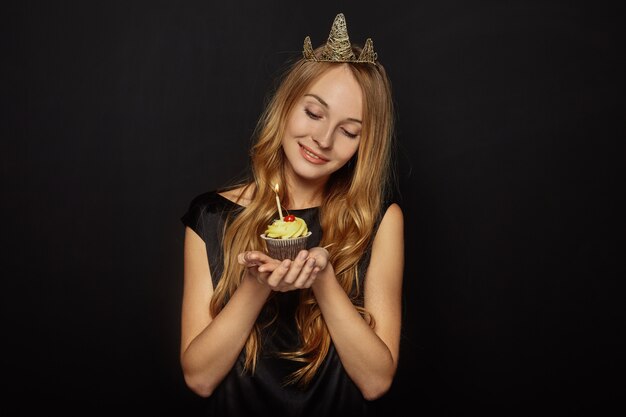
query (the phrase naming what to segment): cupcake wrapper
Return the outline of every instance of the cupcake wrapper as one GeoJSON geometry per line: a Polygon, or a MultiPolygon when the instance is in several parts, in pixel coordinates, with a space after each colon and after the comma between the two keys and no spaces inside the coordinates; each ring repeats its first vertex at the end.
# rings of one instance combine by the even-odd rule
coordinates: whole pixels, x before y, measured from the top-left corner
{"type": "Polygon", "coordinates": [[[308,232],[306,235],[298,238],[280,239],[274,238],[270,238],[263,234],[261,236],[265,243],[267,252],[272,258],[280,260],[287,259],[294,260],[298,253],[302,250],[307,248],[307,242],[312,232],[308,232]]]}

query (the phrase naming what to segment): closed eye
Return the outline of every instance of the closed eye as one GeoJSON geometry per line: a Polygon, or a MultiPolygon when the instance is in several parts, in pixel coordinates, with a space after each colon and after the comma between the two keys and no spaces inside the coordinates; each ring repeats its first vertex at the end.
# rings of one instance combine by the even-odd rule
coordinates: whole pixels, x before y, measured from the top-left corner
{"type": "Polygon", "coordinates": [[[312,112],[307,109],[303,110],[305,111],[306,115],[310,118],[314,120],[318,120],[322,117],[312,112]]]}
{"type": "Polygon", "coordinates": [[[345,136],[346,136],[353,139],[357,137],[358,135],[359,134],[354,134],[350,132],[345,129],[341,128],[343,129],[341,129],[345,136]]]}

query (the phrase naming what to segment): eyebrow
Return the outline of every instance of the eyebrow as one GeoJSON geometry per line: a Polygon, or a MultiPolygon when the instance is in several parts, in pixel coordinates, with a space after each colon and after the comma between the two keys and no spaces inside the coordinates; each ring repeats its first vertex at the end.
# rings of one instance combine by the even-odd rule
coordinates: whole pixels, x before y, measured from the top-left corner
{"type": "MultiPolygon", "coordinates": [[[[308,94],[303,95],[305,96],[312,97],[316,99],[321,105],[328,109],[330,107],[322,98],[315,94],[308,93],[308,94]]],[[[362,121],[358,119],[354,118],[347,118],[346,120],[352,121],[357,123],[362,124],[362,121]]]]}

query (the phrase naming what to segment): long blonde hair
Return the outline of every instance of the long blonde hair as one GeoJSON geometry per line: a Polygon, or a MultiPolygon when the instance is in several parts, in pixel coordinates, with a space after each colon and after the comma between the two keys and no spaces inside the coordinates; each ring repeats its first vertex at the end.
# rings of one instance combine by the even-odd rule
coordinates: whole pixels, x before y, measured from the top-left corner
{"type": "MultiPolygon", "coordinates": [[[[394,126],[394,110],[390,83],[382,64],[353,63],[349,67],[362,89],[364,98],[361,137],[358,150],[350,162],[333,174],[326,185],[325,193],[319,212],[323,236],[320,245],[327,248],[339,283],[371,326],[375,325],[374,318],[363,309],[358,264],[368,248],[377,222],[382,215],[382,203],[387,196],[392,172],[390,163],[394,126]]],[[[214,291],[210,307],[213,318],[220,312],[241,282],[245,271],[237,262],[237,254],[246,251],[264,249],[259,236],[276,214],[274,192],[269,184],[286,184],[283,170],[285,159],[281,144],[288,116],[298,100],[305,94],[310,85],[337,63],[315,62],[300,59],[291,66],[282,78],[260,118],[254,135],[255,143],[251,150],[251,180],[241,185],[248,186],[252,196],[250,203],[227,222],[224,231],[224,258],[223,273],[214,291]]],[[[296,321],[301,337],[301,348],[292,352],[279,352],[283,357],[303,363],[302,367],[292,374],[287,383],[309,384],[328,353],[331,339],[316,301],[310,289],[300,290],[300,302],[296,312],[296,321]]],[[[261,344],[260,337],[264,323],[257,322],[247,341],[245,348],[246,355],[245,368],[253,373],[261,344]]],[[[281,187],[281,200],[288,199],[286,187],[281,187]]],[[[353,46],[356,56],[361,52],[359,46],[353,46]]]]}

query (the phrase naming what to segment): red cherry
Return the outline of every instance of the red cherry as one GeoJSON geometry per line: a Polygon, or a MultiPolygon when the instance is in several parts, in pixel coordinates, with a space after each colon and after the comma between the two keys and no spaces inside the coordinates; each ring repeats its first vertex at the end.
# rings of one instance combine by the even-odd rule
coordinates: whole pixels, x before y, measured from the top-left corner
{"type": "Polygon", "coordinates": [[[288,215],[284,217],[284,221],[287,222],[294,222],[295,220],[295,216],[293,215],[288,215]]]}

